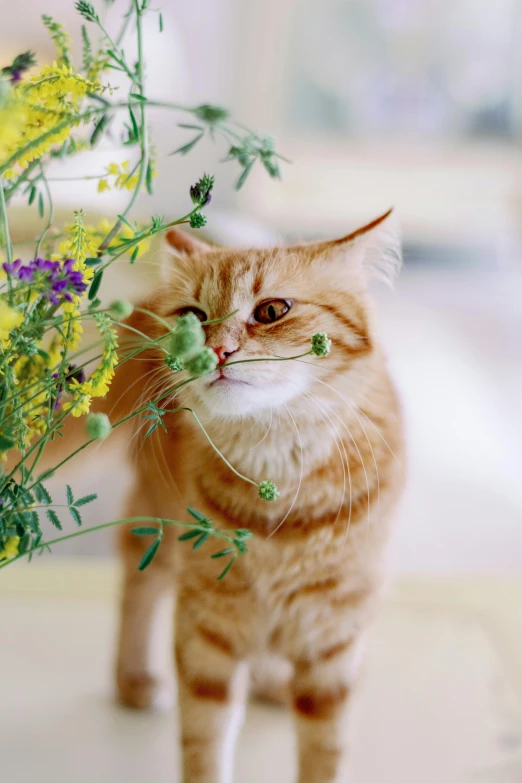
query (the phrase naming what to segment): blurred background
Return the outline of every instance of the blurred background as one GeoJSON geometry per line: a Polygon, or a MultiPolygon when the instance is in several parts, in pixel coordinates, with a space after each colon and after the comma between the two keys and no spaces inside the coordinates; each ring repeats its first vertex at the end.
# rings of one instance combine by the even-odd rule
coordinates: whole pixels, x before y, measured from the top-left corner
{"type": "MultiPolygon", "coordinates": [[[[515,633],[520,645],[521,592],[497,593],[491,585],[522,574],[522,155],[522,1],[514,0],[200,0],[196,3],[162,0],[164,31],[160,36],[156,13],[146,17],[147,92],[154,99],[191,104],[213,103],[230,108],[234,117],[253,129],[274,134],[279,151],[291,160],[279,182],[256,170],[239,193],[233,189],[240,171],[234,162],[222,163],[227,149],[204,142],[186,157],[167,155],[188,140],[182,117],[159,109],[150,115],[159,161],[154,195],[141,198],[134,216],[147,218],[157,212],[171,219],[187,211],[189,186],[205,171],[216,175],[215,196],[207,211],[209,238],[228,244],[250,245],[341,236],[394,206],[403,231],[405,265],[394,291],[376,290],[381,330],[404,404],[408,428],[410,478],[394,541],[392,569],[408,586],[408,601],[417,588],[432,607],[457,605],[463,576],[473,575],[472,612],[459,620],[459,629],[481,622],[473,612],[492,611],[490,630],[506,610],[504,634],[515,633]],[[422,592],[431,578],[445,579],[443,592],[422,592]]],[[[23,50],[34,49],[40,63],[53,60],[53,48],[39,18],[42,9],[64,23],[78,42],[81,23],[71,1],[18,0],[15,11],[4,8],[0,33],[0,66],[23,50]]],[[[522,737],[517,719],[499,732],[501,753],[470,772],[456,765],[436,774],[418,767],[393,773],[393,766],[360,776],[365,781],[462,783],[469,780],[520,782],[522,737]]],[[[65,221],[81,205],[93,219],[118,213],[125,202],[121,192],[96,193],[96,183],[55,182],[52,190],[65,221]]],[[[483,664],[493,679],[503,678],[475,638],[462,648],[460,635],[447,648],[463,655],[448,655],[447,669],[434,663],[443,692],[446,674],[462,683],[483,664]]],[[[149,260],[114,272],[112,289],[135,298],[157,282],[157,254],[149,260]]],[[[115,517],[127,478],[122,468],[110,466],[97,475],[105,515],[115,517]]],[[[450,704],[457,733],[483,709],[487,724],[493,710],[486,694],[482,707],[471,707],[480,688],[476,679],[469,682],[468,714],[462,715],[450,704]]],[[[111,550],[110,538],[88,536],[53,554],[105,554],[111,550]]],[[[97,151],[99,168],[129,155],[105,141],[97,151]]],[[[93,172],[96,156],[67,162],[67,176],[93,172]]],[[[520,693],[522,647],[512,643],[509,663],[520,693]]],[[[429,633],[435,642],[452,634],[444,624],[431,628],[418,654],[429,657],[429,633]]],[[[20,238],[34,231],[26,207],[13,219],[20,238]]],[[[106,10],[109,31],[127,6],[118,0],[106,10]]],[[[473,731],[468,758],[487,744],[484,735],[473,731]]],[[[413,715],[425,710],[427,697],[410,703],[413,715]]],[[[78,491],[92,491],[91,477],[78,478],[78,491]]],[[[441,759],[451,744],[449,737],[439,748],[441,759]]],[[[420,608],[408,628],[422,622],[420,608]]],[[[406,643],[395,648],[397,663],[406,643]]],[[[89,520],[100,521],[99,506],[89,520]]]]}

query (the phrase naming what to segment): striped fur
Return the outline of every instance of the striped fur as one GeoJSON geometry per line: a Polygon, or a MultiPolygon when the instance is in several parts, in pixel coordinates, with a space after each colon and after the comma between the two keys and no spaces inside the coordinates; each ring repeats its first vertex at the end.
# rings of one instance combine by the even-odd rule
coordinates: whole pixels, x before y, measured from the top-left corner
{"type": "MultiPolygon", "coordinates": [[[[366,291],[365,258],[374,251],[372,237],[384,219],[337,242],[268,250],[237,251],[208,247],[174,231],[170,237],[172,255],[164,286],[145,303],[164,318],[174,317],[181,307],[195,306],[214,319],[236,310],[234,317],[207,328],[207,344],[232,352],[231,360],[289,356],[306,351],[312,333],[326,330],[334,345],[327,359],[309,357],[303,362],[261,362],[231,366],[230,377],[243,382],[217,392],[209,375],[184,388],[175,403],[192,407],[203,421],[211,438],[231,464],[257,481],[270,478],[281,488],[281,497],[271,505],[257,498],[255,489],[235,476],[218,458],[188,413],[166,414],[167,434],[160,429],[148,439],[133,438],[137,483],[129,504],[130,513],[185,519],[187,504],[202,510],[223,528],[249,527],[255,534],[246,556],[237,561],[223,582],[215,580],[223,562],[209,557],[220,545],[211,541],[194,553],[170,531],[151,567],[144,574],[136,572],[136,559],[146,543],[124,531],[121,541],[125,571],[117,678],[121,701],[136,707],[149,706],[155,695],[147,658],[150,617],[161,593],[177,584],[176,654],[184,783],[230,783],[233,745],[246,695],[246,669],[250,666],[258,683],[256,660],[267,655],[290,663],[290,681],[279,680],[277,688],[290,694],[289,703],[295,714],[299,747],[299,783],[342,783],[347,763],[346,717],[357,676],[362,641],[373,612],[382,577],[382,560],[403,478],[403,447],[400,411],[374,327],[366,291]],[[284,298],[293,304],[286,317],[268,326],[251,322],[254,305],[268,298],[284,298]]],[[[128,363],[128,376],[117,379],[106,409],[119,418],[174,380],[152,352],[128,363]]],[[[163,327],[138,312],[129,320],[132,326],[157,337],[163,327]]]]}

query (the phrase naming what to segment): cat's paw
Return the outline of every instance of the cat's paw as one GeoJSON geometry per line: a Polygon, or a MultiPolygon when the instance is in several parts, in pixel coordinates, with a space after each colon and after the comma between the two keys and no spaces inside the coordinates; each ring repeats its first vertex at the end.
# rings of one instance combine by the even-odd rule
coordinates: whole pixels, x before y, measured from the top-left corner
{"type": "Polygon", "coordinates": [[[162,693],[162,689],[159,682],[156,678],[145,672],[141,673],[119,674],[117,678],[117,695],[119,702],[125,706],[135,709],[145,710],[157,707],[162,693]]]}

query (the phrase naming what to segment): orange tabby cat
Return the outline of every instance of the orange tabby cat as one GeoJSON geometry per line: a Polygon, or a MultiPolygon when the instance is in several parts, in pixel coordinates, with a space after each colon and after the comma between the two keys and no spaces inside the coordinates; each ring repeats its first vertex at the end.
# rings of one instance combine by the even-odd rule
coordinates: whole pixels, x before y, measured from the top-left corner
{"type": "MultiPolygon", "coordinates": [[[[393,512],[402,488],[402,426],[398,403],[374,327],[366,288],[369,275],[394,263],[396,247],[383,245],[383,232],[389,221],[388,214],[341,240],[266,250],[215,249],[174,230],[168,236],[172,255],[163,286],[144,305],[166,319],[190,311],[210,320],[237,312],[223,323],[206,327],[207,344],[219,355],[219,369],[184,387],[175,402],[196,411],[214,442],[232,465],[256,481],[272,479],[282,491],[273,504],[259,499],[255,488],[236,477],[217,456],[189,413],[165,414],[166,433],[160,428],[148,438],[133,438],[136,479],[127,514],[186,519],[186,505],[194,506],[223,528],[250,528],[249,553],[237,560],[224,580],[216,581],[224,563],[209,556],[223,546],[212,539],[195,553],[187,544],[175,544],[179,531],[169,527],[155,560],[143,574],[135,566],[148,541],[124,530],[121,537],[125,576],[116,682],[122,702],[144,708],[153,702],[156,686],[147,666],[152,613],[164,588],[177,591],[176,657],[184,783],[229,783],[234,745],[246,696],[249,664],[255,676],[264,658],[275,656],[291,664],[289,690],[298,733],[299,783],[339,783],[346,780],[347,746],[346,718],[360,660],[360,650],[381,582],[383,557],[393,512]],[[226,366],[227,360],[295,355],[307,351],[312,333],[325,331],[333,342],[330,356],[287,362],[263,362],[226,366]]],[[[115,379],[107,409],[115,420],[179,380],[152,351],[126,363],[115,379]]],[[[128,324],[155,337],[163,330],[151,317],[135,312],[128,324]]]]}

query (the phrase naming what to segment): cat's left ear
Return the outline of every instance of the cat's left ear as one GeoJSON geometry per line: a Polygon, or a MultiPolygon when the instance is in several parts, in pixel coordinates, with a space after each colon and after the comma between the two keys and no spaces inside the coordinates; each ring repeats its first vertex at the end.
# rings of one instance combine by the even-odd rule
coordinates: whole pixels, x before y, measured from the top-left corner
{"type": "Polygon", "coordinates": [[[340,261],[347,273],[354,273],[366,282],[378,279],[390,284],[400,269],[402,261],[400,231],[395,217],[391,208],[386,213],[348,235],[336,240],[312,243],[303,247],[310,260],[340,261]]]}

